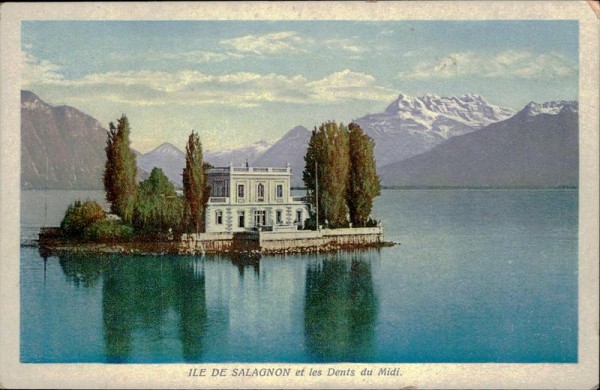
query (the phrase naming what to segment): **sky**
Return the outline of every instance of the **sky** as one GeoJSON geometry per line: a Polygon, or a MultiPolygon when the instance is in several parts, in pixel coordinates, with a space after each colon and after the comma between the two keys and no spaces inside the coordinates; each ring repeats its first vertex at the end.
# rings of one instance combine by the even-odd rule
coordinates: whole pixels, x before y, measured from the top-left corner
{"type": "Polygon", "coordinates": [[[132,147],[145,153],[167,141],[183,149],[189,133],[194,130],[199,133],[205,149],[215,151],[251,144],[261,139],[274,140],[299,124],[311,129],[328,120],[347,123],[366,114],[383,111],[400,93],[412,96],[431,94],[448,96],[472,93],[481,95],[490,103],[519,110],[530,101],[578,100],[578,25],[575,21],[255,21],[23,21],[21,28],[22,89],[30,90],[52,105],[69,104],[96,118],[105,127],[125,113],[132,127],[132,147]]]}

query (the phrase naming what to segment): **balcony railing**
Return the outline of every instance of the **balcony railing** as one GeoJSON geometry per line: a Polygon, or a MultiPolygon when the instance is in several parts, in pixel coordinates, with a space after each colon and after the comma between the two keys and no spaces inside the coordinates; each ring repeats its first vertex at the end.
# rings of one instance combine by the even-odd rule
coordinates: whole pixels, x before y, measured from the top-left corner
{"type": "Polygon", "coordinates": [[[230,168],[228,167],[212,167],[214,168],[209,168],[209,171],[207,172],[214,173],[228,173],[230,172],[230,168]]]}
{"type": "MultiPolygon", "coordinates": [[[[211,196],[208,201],[209,204],[228,204],[230,201],[230,197],[211,196]]],[[[308,197],[304,196],[296,196],[292,198],[292,202],[297,203],[304,203],[308,201],[308,197]]],[[[270,201],[276,203],[281,203],[288,202],[288,198],[275,198],[270,201]]],[[[248,199],[244,198],[237,198],[236,203],[248,203],[248,199]]],[[[264,204],[266,200],[265,198],[257,198],[255,202],[257,203],[264,204]]]]}
{"type": "Polygon", "coordinates": [[[291,173],[291,167],[235,167],[231,166],[229,167],[220,167],[210,168],[208,171],[209,174],[246,173],[291,173]]]}

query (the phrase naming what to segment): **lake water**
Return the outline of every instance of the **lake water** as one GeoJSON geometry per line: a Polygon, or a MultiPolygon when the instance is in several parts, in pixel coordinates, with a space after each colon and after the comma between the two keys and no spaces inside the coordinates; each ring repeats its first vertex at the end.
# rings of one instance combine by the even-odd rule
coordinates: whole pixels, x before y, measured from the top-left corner
{"type": "MultiPolygon", "coordinates": [[[[377,250],[324,255],[265,256],[256,260],[218,256],[190,257],[162,256],[50,257],[43,261],[36,247],[21,247],[21,362],[113,362],[144,363],[181,362],[577,362],[577,266],[578,194],[576,190],[534,191],[417,191],[385,190],[375,203],[374,215],[383,221],[386,239],[403,243],[399,246],[377,250]]],[[[22,236],[32,236],[41,225],[57,225],[70,201],[89,198],[102,200],[103,192],[22,192],[22,236]]]]}

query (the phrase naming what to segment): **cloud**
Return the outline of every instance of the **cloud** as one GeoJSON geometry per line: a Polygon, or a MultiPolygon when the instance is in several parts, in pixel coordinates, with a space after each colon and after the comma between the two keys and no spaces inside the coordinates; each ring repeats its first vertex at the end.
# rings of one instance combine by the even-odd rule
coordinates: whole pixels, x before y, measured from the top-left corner
{"type": "Polygon", "coordinates": [[[230,47],[236,51],[243,53],[253,53],[259,55],[284,53],[289,52],[307,52],[305,46],[314,42],[311,38],[304,37],[293,31],[285,31],[261,35],[249,35],[241,37],[224,40],[220,42],[222,46],[230,47]]]}
{"type": "Polygon", "coordinates": [[[241,53],[225,52],[217,52],[197,50],[198,51],[176,52],[152,53],[146,54],[146,59],[151,61],[160,60],[170,60],[188,63],[197,63],[220,62],[231,59],[240,59],[245,57],[241,53]]]}
{"type": "Polygon", "coordinates": [[[61,73],[63,70],[61,66],[52,63],[46,60],[40,60],[26,52],[21,51],[22,75],[22,86],[28,86],[36,82],[46,83],[51,82],[60,81],[64,79],[61,73]]]}
{"type": "Polygon", "coordinates": [[[376,81],[374,77],[368,74],[346,70],[334,73],[322,79],[308,83],[307,86],[313,98],[318,101],[331,102],[337,102],[341,100],[365,100],[369,101],[376,100],[385,101],[393,99],[397,94],[397,92],[375,84],[376,81]]]}
{"type": "Polygon", "coordinates": [[[288,76],[274,73],[266,74],[240,72],[222,75],[212,75],[190,70],[172,72],[143,70],[139,71],[109,72],[89,74],[79,78],[67,79],[60,72],[60,68],[48,62],[37,61],[29,55],[26,60],[35,64],[36,71],[28,73],[27,86],[44,86],[60,91],[72,101],[101,101],[142,106],[156,106],[172,104],[187,105],[208,105],[212,104],[242,107],[253,107],[269,103],[306,104],[336,103],[354,100],[389,100],[395,96],[397,92],[378,85],[374,77],[370,75],[346,69],[316,80],[311,80],[302,75],[288,76]]]}
{"type": "Polygon", "coordinates": [[[322,53],[324,49],[328,51],[342,51],[354,54],[362,53],[369,50],[368,48],[351,39],[345,38],[334,38],[321,41],[305,36],[293,31],[284,31],[280,32],[261,35],[249,35],[241,37],[224,40],[220,42],[221,45],[230,49],[240,55],[257,55],[261,56],[277,54],[304,54],[310,52],[317,52],[322,53]]]}
{"type": "Polygon", "coordinates": [[[359,53],[367,51],[367,48],[358,44],[352,40],[348,39],[330,39],[323,42],[325,46],[331,49],[339,49],[353,53],[359,53]]]}
{"type": "Polygon", "coordinates": [[[477,53],[470,51],[458,52],[430,61],[420,62],[408,71],[398,73],[397,78],[416,79],[428,79],[462,77],[505,78],[539,79],[572,77],[577,75],[577,67],[575,63],[562,54],[554,52],[536,54],[526,51],[507,50],[499,53],[477,53]]]}

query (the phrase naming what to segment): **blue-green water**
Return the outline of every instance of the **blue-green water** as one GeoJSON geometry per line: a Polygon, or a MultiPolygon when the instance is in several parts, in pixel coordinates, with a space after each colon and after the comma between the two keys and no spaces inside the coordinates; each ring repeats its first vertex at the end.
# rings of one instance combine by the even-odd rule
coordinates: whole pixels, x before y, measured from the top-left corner
{"type": "MultiPolygon", "coordinates": [[[[44,261],[36,248],[21,247],[21,362],[126,362],[147,363],[170,362],[577,362],[577,191],[386,191],[377,199],[374,214],[383,221],[386,239],[403,243],[399,246],[368,251],[330,255],[265,256],[257,260],[216,256],[194,257],[49,257],[44,261]]],[[[82,194],[69,192],[33,193],[22,194],[22,235],[43,224],[43,204],[50,200],[52,207],[45,216],[47,224],[56,224],[71,198],[99,197],[101,193],[82,194]]]]}

